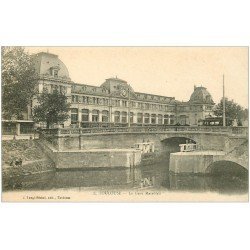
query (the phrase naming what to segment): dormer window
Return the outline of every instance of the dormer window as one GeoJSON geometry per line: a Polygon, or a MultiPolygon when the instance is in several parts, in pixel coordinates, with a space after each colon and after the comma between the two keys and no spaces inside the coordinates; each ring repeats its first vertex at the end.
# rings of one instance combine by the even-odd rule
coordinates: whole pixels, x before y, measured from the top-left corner
{"type": "Polygon", "coordinates": [[[50,73],[52,77],[58,78],[58,73],[60,69],[60,67],[58,66],[54,66],[56,67],[51,67],[50,69],[50,73]]]}
{"type": "Polygon", "coordinates": [[[54,70],[54,77],[58,78],[58,70],[54,70]]]}

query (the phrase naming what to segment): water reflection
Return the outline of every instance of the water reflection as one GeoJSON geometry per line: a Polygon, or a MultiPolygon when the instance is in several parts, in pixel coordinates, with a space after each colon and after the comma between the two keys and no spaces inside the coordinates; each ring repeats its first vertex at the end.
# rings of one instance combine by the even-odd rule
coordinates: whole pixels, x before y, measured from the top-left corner
{"type": "Polygon", "coordinates": [[[63,188],[85,188],[89,187],[91,188],[126,189],[132,188],[135,189],[145,188],[145,187],[163,190],[200,192],[205,191],[215,191],[221,193],[244,193],[248,192],[248,175],[241,176],[225,175],[212,176],[194,175],[176,175],[169,173],[168,166],[168,162],[156,163],[158,164],[145,165],[137,168],[127,169],[106,169],[63,171],[57,171],[40,174],[19,177],[15,178],[3,179],[3,190],[16,190],[20,189],[25,190],[47,190],[63,188]]]}

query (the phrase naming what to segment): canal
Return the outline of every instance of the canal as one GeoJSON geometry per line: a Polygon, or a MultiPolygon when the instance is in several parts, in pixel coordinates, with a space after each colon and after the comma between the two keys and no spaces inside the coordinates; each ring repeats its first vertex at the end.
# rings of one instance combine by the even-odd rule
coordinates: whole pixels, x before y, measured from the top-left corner
{"type": "Polygon", "coordinates": [[[159,163],[149,164],[143,164],[136,168],[97,169],[73,170],[68,171],[64,170],[57,171],[53,171],[45,173],[14,177],[3,179],[3,191],[20,190],[47,190],[79,188],[79,190],[93,189],[100,190],[102,189],[115,190],[141,189],[150,188],[157,190],[200,192],[205,192],[209,191],[226,194],[247,193],[248,191],[248,171],[244,172],[235,170],[233,166],[229,168],[231,172],[217,171],[216,169],[228,168],[228,166],[217,166],[211,175],[206,175],[183,174],[175,175],[169,172],[169,156],[167,159],[163,160],[159,163]]]}

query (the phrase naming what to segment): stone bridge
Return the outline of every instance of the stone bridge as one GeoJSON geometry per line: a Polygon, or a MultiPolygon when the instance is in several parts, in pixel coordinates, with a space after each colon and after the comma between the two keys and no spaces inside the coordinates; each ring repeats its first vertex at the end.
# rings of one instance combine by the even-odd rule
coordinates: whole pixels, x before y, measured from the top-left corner
{"type": "Polygon", "coordinates": [[[174,172],[178,173],[179,169],[178,165],[185,167],[184,171],[195,165],[189,163],[199,160],[198,168],[190,171],[204,173],[209,171],[210,167],[217,162],[222,162],[229,161],[235,163],[248,170],[248,128],[244,127],[193,127],[169,126],[155,127],[150,127],[96,128],[78,129],[70,128],[48,129],[42,130],[39,137],[49,142],[58,152],[62,151],[69,152],[73,150],[118,149],[131,148],[134,144],[149,141],[154,143],[155,147],[155,153],[159,156],[167,156],[166,152],[170,153],[179,151],[179,144],[190,142],[197,144],[198,151],[203,152],[208,151],[216,152],[214,153],[198,156],[187,155],[181,158],[177,153],[175,161],[182,163],[173,165],[174,172]],[[187,159],[191,156],[190,161],[187,159]]]}
{"type": "Polygon", "coordinates": [[[248,128],[244,127],[213,127],[197,126],[193,127],[185,126],[166,126],[158,127],[151,126],[149,127],[139,127],[103,128],[90,128],[82,129],[64,128],[44,130],[42,131],[42,135],[54,145],[57,150],[78,149],[112,148],[131,148],[135,143],[139,143],[143,141],[149,141],[154,142],[156,151],[165,151],[170,141],[176,141],[177,146],[181,143],[186,143],[187,139],[197,144],[200,150],[220,150],[228,152],[244,142],[248,137],[248,128]]]}
{"type": "Polygon", "coordinates": [[[244,173],[249,170],[248,157],[248,141],[247,139],[242,143],[236,146],[231,150],[227,152],[225,151],[215,151],[213,150],[185,152],[175,152],[170,155],[170,162],[169,167],[171,172],[178,174],[179,173],[213,173],[220,171],[224,168],[225,173],[230,173],[236,169],[239,172],[244,173]]]}
{"type": "Polygon", "coordinates": [[[232,162],[241,166],[247,170],[249,170],[248,150],[248,142],[247,140],[241,144],[237,146],[233,149],[225,154],[226,155],[219,156],[215,156],[213,160],[213,166],[214,164],[214,163],[223,161],[232,162]]]}

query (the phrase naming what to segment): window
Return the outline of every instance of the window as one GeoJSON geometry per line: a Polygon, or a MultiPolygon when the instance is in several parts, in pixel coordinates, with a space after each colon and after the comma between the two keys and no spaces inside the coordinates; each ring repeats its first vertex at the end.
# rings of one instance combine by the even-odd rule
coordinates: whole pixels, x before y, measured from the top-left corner
{"type": "Polygon", "coordinates": [[[83,103],[85,103],[86,105],[87,101],[87,97],[85,96],[83,96],[83,103]]]}
{"type": "Polygon", "coordinates": [[[137,123],[142,123],[143,121],[142,122],[143,118],[143,114],[141,113],[137,113],[137,123]]]}
{"type": "Polygon", "coordinates": [[[120,104],[120,100],[115,100],[115,106],[118,106],[119,108],[120,104]]]}
{"type": "Polygon", "coordinates": [[[193,124],[197,125],[197,114],[195,114],[195,122],[194,120],[195,123],[193,124]]]}
{"type": "Polygon", "coordinates": [[[58,78],[58,70],[54,70],[54,77],[58,78]]]}
{"type": "Polygon", "coordinates": [[[123,99],[122,103],[122,107],[127,107],[127,101],[124,101],[123,99]]]}
{"type": "Polygon", "coordinates": [[[79,96],[77,96],[79,95],[75,96],[75,102],[79,102],[79,96]]]}
{"type": "Polygon", "coordinates": [[[89,120],[89,110],[87,109],[82,109],[82,122],[88,122],[89,120]]]}
{"type": "Polygon", "coordinates": [[[185,125],[186,123],[186,119],[187,119],[186,115],[180,115],[180,121],[179,121],[181,125],[185,125]]]}
{"type": "Polygon", "coordinates": [[[122,123],[127,123],[127,112],[122,112],[121,116],[122,118],[122,123]]]}
{"type": "Polygon", "coordinates": [[[175,119],[174,115],[170,115],[170,125],[173,125],[175,121],[175,119]]]}
{"type": "Polygon", "coordinates": [[[168,106],[168,111],[172,112],[173,110],[174,112],[174,107],[170,106],[168,106]]]}
{"type": "Polygon", "coordinates": [[[103,105],[108,106],[108,99],[103,98],[103,105]]]}
{"type": "Polygon", "coordinates": [[[120,121],[120,112],[119,111],[115,111],[114,116],[114,121],[115,123],[119,123],[120,121]]]}
{"type": "Polygon", "coordinates": [[[98,122],[99,120],[99,111],[97,110],[93,110],[92,113],[92,122],[98,122]]]}
{"type": "Polygon", "coordinates": [[[74,108],[72,108],[71,111],[71,124],[73,124],[77,123],[78,119],[78,109],[74,108]]]}
{"type": "Polygon", "coordinates": [[[75,103],[79,101],[79,97],[76,95],[72,95],[72,102],[75,103]]]}
{"type": "Polygon", "coordinates": [[[134,116],[133,112],[130,112],[130,123],[133,123],[133,116],[134,116]]]}
{"type": "Polygon", "coordinates": [[[144,118],[144,123],[148,124],[150,121],[150,117],[149,113],[145,113],[144,118]]]}
{"type": "Polygon", "coordinates": [[[91,97],[88,98],[88,103],[91,104],[93,104],[93,98],[91,97]]]}
{"type": "Polygon", "coordinates": [[[156,124],[156,114],[152,114],[151,117],[151,122],[152,124],[156,124]]]}
{"type": "Polygon", "coordinates": [[[57,92],[58,92],[58,86],[56,85],[51,85],[51,91],[52,93],[57,92]]]}
{"type": "Polygon", "coordinates": [[[109,122],[109,112],[107,110],[103,110],[102,113],[102,122],[109,122]]]}
{"type": "Polygon", "coordinates": [[[169,125],[169,115],[164,115],[164,123],[165,125],[169,125]]]}
{"type": "Polygon", "coordinates": [[[51,67],[50,70],[50,75],[56,78],[58,78],[59,67],[51,67]]]}
{"type": "Polygon", "coordinates": [[[64,86],[59,86],[60,90],[61,95],[62,94],[65,94],[66,92],[66,87],[64,86]]]}
{"type": "Polygon", "coordinates": [[[158,117],[158,124],[162,124],[163,122],[163,116],[159,114],[158,117]]]}

